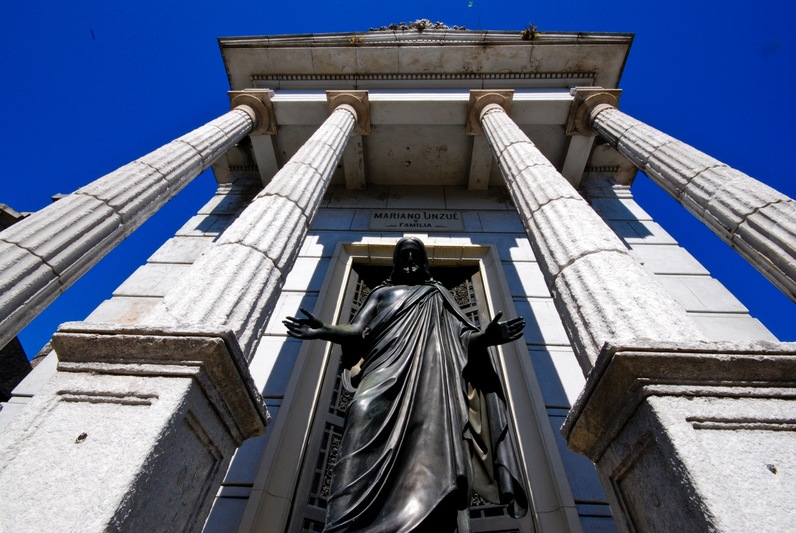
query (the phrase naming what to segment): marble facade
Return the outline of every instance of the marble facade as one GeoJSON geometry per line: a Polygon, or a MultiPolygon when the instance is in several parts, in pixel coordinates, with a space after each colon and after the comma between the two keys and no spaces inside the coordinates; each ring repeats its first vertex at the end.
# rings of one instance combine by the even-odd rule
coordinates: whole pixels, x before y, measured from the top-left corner
{"type": "MultiPolygon", "coordinates": [[[[426,32],[422,34],[375,32],[353,47],[350,34],[221,39],[232,87],[232,112],[192,134],[187,163],[168,145],[159,151],[153,181],[125,179],[140,174],[136,161],[53,205],[86,224],[113,219],[97,237],[51,239],[63,214],[36,213],[22,229],[0,234],[0,245],[18,250],[0,276],[8,318],[1,332],[9,338],[57,294],[57,287],[76,277],[180,187],[168,185],[171,168],[182,182],[212,164],[220,186],[215,196],[83,322],[64,324],[54,336],[52,353],[18,387],[0,415],[0,446],[9,451],[0,460],[0,479],[32,495],[48,489],[52,503],[23,509],[20,503],[0,500],[0,524],[16,531],[39,530],[58,512],[65,528],[233,531],[313,529],[318,518],[300,516],[299,487],[314,456],[307,449],[326,366],[335,356],[320,343],[302,343],[287,337],[280,320],[304,307],[332,320],[339,314],[352,264],[386,264],[391,246],[403,235],[419,235],[429,247],[432,266],[473,265],[482,275],[487,309],[526,317],[524,340],[502,350],[509,400],[532,497],[532,512],[519,531],[670,531],[673,527],[742,531],[754,524],[796,525],[787,502],[794,486],[792,371],[796,345],[780,342],[634,201],[630,188],[635,166],[653,175],[733,245],[788,292],[794,257],[793,201],[720,164],[685,165],[700,157],[618,109],[617,82],[631,41],[616,34],[550,34],[547,47],[519,42],[500,32],[426,32]],[[704,171],[735,175],[735,186],[724,188],[704,171]],[[595,132],[615,148],[594,146],[595,132]],[[99,202],[96,208],[69,207],[80,202],[99,202]],[[568,58],[578,63],[578,70],[563,68],[568,58]]],[[[505,528],[482,520],[483,531],[505,528]]]]}

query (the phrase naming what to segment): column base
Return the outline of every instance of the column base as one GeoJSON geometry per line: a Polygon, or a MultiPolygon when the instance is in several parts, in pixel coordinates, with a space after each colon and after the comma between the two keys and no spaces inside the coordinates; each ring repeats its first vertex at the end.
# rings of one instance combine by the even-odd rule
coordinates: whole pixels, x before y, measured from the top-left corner
{"type": "Polygon", "coordinates": [[[662,343],[639,341],[630,345],[604,347],[575,406],[571,410],[562,429],[570,448],[594,461],[620,527],[626,531],[767,531],[796,529],[796,511],[792,503],[796,488],[796,343],[757,342],[753,343],[662,343]]]}
{"type": "Polygon", "coordinates": [[[232,333],[68,323],[61,327],[51,341],[59,357],[58,372],[0,436],[0,446],[4,451],[0,464],[0,482],[14,498],[0,499],[1,524],[11,531],[41,531],[51,529],[90,531],[124,530],[137,531],[183,531],[201,528],[235,449],[247,438],[261,434],[270,418],[249,374],[242,354],[232,333]]]}

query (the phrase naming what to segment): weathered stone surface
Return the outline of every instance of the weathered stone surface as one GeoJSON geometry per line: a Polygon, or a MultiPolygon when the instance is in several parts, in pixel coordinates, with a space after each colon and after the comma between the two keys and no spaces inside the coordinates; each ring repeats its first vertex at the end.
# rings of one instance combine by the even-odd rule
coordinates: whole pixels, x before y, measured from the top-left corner
{"type": "MultiPolygon", "coordinates": [[[[688,181],[680,192],[679,200],[683,206],[700,219],[704,219],[705,211],[710,198],[726,183],[744,175],[738,171],[723,165],[708,168],[695,176],[688,181]]],[[[675,181],[677,178],[668,180],[670,182],[675,181]]]]}
{"type": "MultiPolygon", "coordinates": [[[[41,261],[40,258],[16,245],[0,240],[0,270],[4,284],[3,289],[0,293],[0,309],[7,310],[7,314],[2,319],[2,328],[13,330],[19,330],[61,292],[61,287],[56,274],[51,267],[41,261]],[[53,295],[49,298],[42,297],[42,293],[49,293],[53,295]]],[[[11,339],[15,335],[6,335],[11,339]]]]}
{"type": "Polygon", "coordinates": [[[796,225],[783,224],[782,220],[796,220],[796,202],[780,202],[768,205],[758,210],[747,218],[737,229],[733,237],[732,245],[744,256],[756,256],[758,268],[763,269],[770,273],[769,277],[784,293],[791,290],[790,285],[781,281],[780,271],[788,279],[796,279],[796,225]],[[771,251],[766,255],[761,254],[763,248],[771,251]],[[772,242],[775,246],[767,246],[772,242]]]}
{"type": "Polygon", "coordinates": [[[667,189],[667,192],[676,198],[680,197],[693,179],[709,169],[727,167],[720,162],[711,157],[701,153],[682,143],[674,142],[670,141],[649,155],[645,172],[655,181],[667,189]],[[663,176],[672,176],[671,180],[666,180],[663,176]]]}
{"type": "Polygon", "coordinates": [[[201,172],[203,163],[201,155],[193,146],[179,139],[177,139],[135,161],[155,168],[174,189],[180,190],[196,176],[201,172]]]}
{"type": "Polygon", "coordinates": [[[729,342],[673,343],[637,342],[623,346],[609,345],[604,348],[581,395],[562,428],[570,447],[595,461],[604,486],[613,488],[609,495],[617,522],[623,529],[639,531],[714,530],[722,531],[789,530],[796,527],[796,513],[790,503],[796,486],[796,480],[787,473],[796,468],[796,440],[793,429],[796,412],[793,378],[796,367],[796,343],[733,343],[729,342]]]}
{"type": "Polygon", "coordinates": [[[168,190],[170,185],[156,169],[139,161],[134,161],[84,187],[80,188],[75,193],[94,197],[111,207],[121,218],[124,224],[135,222],[136,218],[144,220],[159,209],[167,199],[171,197],[168,190]]]}
{"type": "Polygon", "coordinates": [[[244,212],[233,227],[223,234],[219,244],[238,243],[260,251],[273,261],[279,270],[286,273],[285,269],[288,264],[292,264],[308,227],[308,222],[303,213],[296,204],[285,198],[274,195],[268,195],[256,199],[252,204],[253,210],[244,212]],[[284,229],[290,227],[290,232],[284,229]]]}
{"type": "Polygon", "coordinates": [[[503,172],[510,193],[529,236],[547,284],[551,291],[584,373],[588,373],[604,342],[619,339],[646,338],[661,340],[702,338],[701,334],[682,309],[627,252],[624,244],[574,190],[567,180],[549,163],[543,163],[543,155],[499,106],[487,106],[481,116],[482,126],[503,172]],[[508,151],[512,157],[503,157],[508,151]]]}
{"type": "MultiPolygon", "coordinates": [[[[228,140],[229,136],[223,131],[214,125],[209,124],[200,130],[194,130],[176,140],[188,144],[196,151],[200,158],[202,171],[207,168],[224,153],[229,149],[228,140]]],[[[236,112],[241,113],[240,109],[236,112]]]]}
{"type": "Polygon", "coordinates": [[[566,329],[575,346],[575,351],[585,375],[591,369],[604,343],[626,341],[639,338],[686,341],[705,338],[686,313],[662,287],[628,255],[615,251],[606,251],[587,255],[570,265],[555,280],[554,294],[566,329]]]}
{"type": "Polygon", "coordinates": [[[741,172],[731,168],[688,145],[670,137],[614,108],[607,107],[593,117],[592,128],[657,183],[728,243],[787,295],[796,302],[796,280],[792,272],[793,260],[796,240],[780,233],[778,237],[770,237],[764,233],[740,237],[737,230],[748,219],[767,206],[777,204],[795,206],[781,211],[778,223],[792,235],[796,230],[796,201],[741,172]]]}
{"type": "MultiPolygon", "coordinates": [[[[617,145],[617,150],[624,155],[640,168],[646,166],[651,155],[668,144],[674,142],[674,139],[660,132],[647,128],[639,122],[625,131],[622,135],[617,145]]],[[[605,112],[609,113],[614,110],[609,109],[605,112]]]]}
{"type": "MultiPolygon", "coordinates": [[[[732,235],[738,226],[760,209],[773,203],[779,203],[796,205],[792,200],[770,187],[739,172],[735,171],[734,176],[731,174],[725,182],[709,199],[705,209],[705,216],[714,220],[732,235]]],[[[789,222],[796,222],[796,218],[788,218],[788,212],[781,212],[784,217],[780,222],[787,226],[789,222]]],[[[789,226],[793,228],[793,223],[789,226]]]]}
{"type": "Polygon", "coordinates": [[[249,353],[273,308],[274,296],[283,282],[281,273],[267,256],[261,252],[240,244],[226,244],[216,246],[200,258],[183,278],[164,297],[161,303],[147,316],[143,318],[143,323],[153,326],[186,326],[233,330],[245,353],[249,353]]]}
{"type": "Polygon", "coordinates": [[[42,309],[201,172],[207,166],[247,134],[252,125],[252,118],[242,110],[233,110],[216,121],[195,130],[184,137],[176,140],[84,187],[17,223],[0,234],[0,242],[14,244],[37,258],[44,267],[38,268],[26,261],[24,280],[20,280],[20,268],[0,270],[0,293],[9,307],[0,306],[0,346],[9,341],[42,309]],[[57,283],[52,282],[53,273],[57,278],[57,283]]]}
{"type": "Polygon", "coordinates": [[[247,358],[251,358],[257,341],[276,303],[278,294],[306,235],[309,222],[316,212],[355,123],[355,117],[348,108],[338,108],[260,193],[208,251],[194,263],[188,273],[165,296],[162,302],[144,320],[146,324],[201,327],[233,331],[247,358]]]}
{"type": "Polygon", "coordinates": [[[627,249],[624,245],[594,211],[581,199],[571,199],[567,198],[555,201],[545,205],[531,215],[528,221],[529,227],[537,244],[537,257],[552,284],[560,272],[584,256],[605,251],[612,251],[623,255],[627,253],[627,249]],[[591,231],[583,231],[583,227],[588,227],[591,231]],[[565,219],[568,224],[561,224],[565,219]]]}
{"type": "Polygon", "coordinates": [[[134,531],[180,531],[201,528],[215,493],[234,451],[245,438],[262,433],[269,418],[233,337],[224,333],[135,329],[113,329],[69,323],[52,339],[60,357],[59,371],[16,418],[11,421],[0,436],[5,454],[0,458],[0,479],[7,486],[15,485],[17,497],[0,499],[2,526],[10,531],[49,531],[56,516],[59,529],[87,531],[127,530],[134,531]],[[46,492],[48,506],[30,505],[46,492]]]}

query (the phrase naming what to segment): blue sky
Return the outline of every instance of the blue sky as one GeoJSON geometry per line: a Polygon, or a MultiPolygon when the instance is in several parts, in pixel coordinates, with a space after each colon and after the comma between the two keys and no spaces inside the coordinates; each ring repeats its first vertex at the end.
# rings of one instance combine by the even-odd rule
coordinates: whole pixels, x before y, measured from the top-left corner
{"type": "MultiPolygon", "coordinates": [[[[304,2],[141,0],[134,2],[3,2],[0,6],[0,71],[3,81],[0,85],[0,201],[19,211],[35,211],[47,205],[54,193],[68,193],[227,111],[227,81],[216,40],[218,36],[364,31],[373,26],[425,18],[477,29],[519,30],[533,22],[542,31],[597,31],[634,32],[636,36],[623,76],[621,110],[794,197],[796,193],[792,162],[795,112],[790,92],[796,84],[796,7],[785,1],[669,1],[557,2],[472,0],[379,2],[353,1],[304,2]]],[[[61,322],[83,319],[200,207],[215,190],[210,172],[202,175],[48,308],[19,336],[30,357],[35,354],[61,322]]],[[[632,188],[642,206],[739,298],[757,318],[783,340],[796,340],[796,306],[642,174],[632,188]]]]}

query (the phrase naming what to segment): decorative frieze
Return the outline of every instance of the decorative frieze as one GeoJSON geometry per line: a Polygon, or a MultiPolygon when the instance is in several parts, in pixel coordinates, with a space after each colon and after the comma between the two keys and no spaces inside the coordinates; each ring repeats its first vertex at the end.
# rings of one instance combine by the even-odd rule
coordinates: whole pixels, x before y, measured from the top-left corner
{"type": "Polygon", "coordinates": [[[254,74],[250,77],[253,86],[264,81],[354,81],[388,80],[392,81],[411,80],[505,80],[520,79],[524,80],[535,79],[580,79],[585,81],[589,80],[593,82],[596,76],[595,72],[574,72],[528,72],[520,73],[516,72],[496,73],[451,74],[447,73],[417,73],[403,74],[399,73],[369,74],[287,74],[274,73],[254,74]]]}

